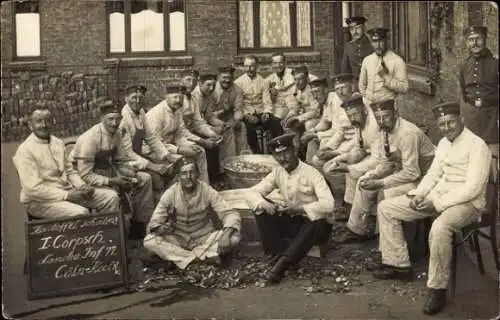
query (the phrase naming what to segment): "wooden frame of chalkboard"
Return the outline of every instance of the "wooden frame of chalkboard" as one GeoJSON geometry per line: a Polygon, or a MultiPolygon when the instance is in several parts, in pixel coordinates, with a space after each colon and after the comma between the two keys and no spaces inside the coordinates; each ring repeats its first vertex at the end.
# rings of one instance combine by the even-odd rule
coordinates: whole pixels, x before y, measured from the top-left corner
{"type": "Polygon", "coordinates": [[[71,294],[78,294],[100,289],[114,288],[124,286],[127,291],[129,287],[127,256],[124,229],[124,221],[121,213],[111,213],[56,219],[30,221],[26,223],[26,251],[28,271],[27,282],[27,296],[28,300],[61,296],[71,294]]]}

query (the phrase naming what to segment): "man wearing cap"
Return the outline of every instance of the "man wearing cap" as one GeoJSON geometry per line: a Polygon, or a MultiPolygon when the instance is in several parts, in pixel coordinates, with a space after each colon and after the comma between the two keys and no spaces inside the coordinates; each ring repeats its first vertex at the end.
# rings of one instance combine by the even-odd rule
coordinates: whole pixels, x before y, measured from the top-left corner
{"type": "Polygon", "coordinates": [[[343,101],[353,95],[354,87],[354,78],[352,74],[338,74],[332,77],[332,81],[334,84],[334,92],[330,93],[331,96],[330,115],[331,126],[329,135],[324,138],[325,139],[320,140],[319,149],[316,154],[311,158],[311,164],[318,168],[322,168],[326,161],[330,160],[335,156],[339,154],[337,150],[339,137],[334,134],[343,127],[350,126],[350,123],[345,112],[341,107],[343,101]]]}
{"type": "Polygon", "coordinates": [[[309,72],[306,66],[302,65],[293,70],[293,74],[295,83],[293,96],[295,100],[291,107],[292,107],[286,118],[285,127],[300,128],[299,131],[301,133],[305,130],[311,129],[318,124],[320,115],[319,104],[314,98],[311,92],[311,88],[309,84],[309,72]]]}
{"type": "Polygon", "coordinates": [[[332,107],[334,96],[328,90],[328,82],[326,78],[322,77],[310,82],[311,94],[316,102],[318,103],[318,107],[320,118],[319,122],[314,127],[310,128],[304,132],[301,138],[301,144],[307,145],[306,162],[310,163],[313,156],[316,155],[318,149],[321,141],[331,136],[331,128],[332,124],[331,120],[332,114],[332,107]]]}
{"type": "Polygon", "coordinates": [[[201,117],[198,121],[194,121],[192,132],[196,133],[207,140],[209,144],[205,145],[207,159],[208,165],[209,177],[212,182],[219,180],[220,172],[220,152],[221,148],[225,153],[229,148],[231,151],[235,149],[234,136],[229,126],[219,119],[214,112],[216,108],[216,101],[213,95],[215,88],[217,78],[216,74],[206,73],[200,75],[198,86],[192,91],[192,103],[195,104],[195,109],[199,110],[201,117]],[[204,132],[198,128],[208,127],[204,132]]]}
{"type": "Polygon", "coordinates": [[[225,136],[220,149],[220,160],[239,154],[242,150],[246,149],[246,134],[243,121],[243,92],[241,88],[234,83],[234,75],[235,69],[231,66],[227,66],[218,68],[218,80],[213,95],[216,102],[216,109],[214,113],[218,118],[229,126],[227,137],[225,136]]]}
{"type": "Polygon", "coordinates": [[[403,195],[381,201],[378,206],[378,218],[380,234],[379,247],[382,254],[382,266],[372,274],[378,279],[411,279],[413,275],[406,242],[403,234],[401,221],[411,221],[435,216],[429,235],[430,254],[427,285],[429,292],[423,310],[424,314],[435,314],[441,311],[446,303],[446,290],[450,274],[449,265],[452,253],[452,236],[456,231],[480,218],[486,204],[487,183],[490,171],[491,152],[484,141],[464,126],[464,120],[460,114],[459,104],[455,102],[447,102],[436,106],[433,110],[439,128],[443,136],[436,149],[436,155],[429,170],[417,187],[403,195]]]}
{"type": "Polygon", "coordinates": [[[359,76],[363,59],[370,54],[373,53],[373,48],[371,45],[370,41],[365,34],[365,25],[366,19],[361,16],[346,18],[346,22],[348,25],[352,40],[345,44],[341,67],[341,73],[350,73],[354,75],[356,82],[359,80],[359,76]]]}
{"type": "Polygon", "coordinates": [[[219,193],[208,184],[199,180],[199,173],[196,163],[188,160],[180,164],[179,180],[164,193],[154,212],[148,227],[148,234],[144,240],[144,247],[158,255],[162,259],[174,262],[180,269],[184,269],[192,262],[197,259],[203,261],[220,263],[221,256],[228,252],[238,244],[240,239],[241,219],[239,213],[231,209],[219,193]],[[214,210],[222,222],[222,226],[219,230],[213,225],[211,216],[214,210]]]}
{"type": "MultiPolygon", "coordinates": [[[[271,56],[271,67],[274,72],[266,78],[269,86],[269,95],[265,96],[271,100],[265,100],[264,103],[271,106],[272,113],[262,115],[265,117],[273,117],[281,122],[286,119],[288,113],[296,108],[297,101],[294,97],[295,90],[294,89],[295,79],[293,69],[287,68],[286,65],[286,59],[284,53],[281,52],[275,53],[271,56]]],[[[307,75],[308,80],[313,80],[317,78],[309,73],[307,75]]]]}
{"type": "Polygon", "coordinates": [[[498,163],[499,149],[499,129],[498,125],[499,121],[499,80],[498,57],[493,56],[492,52],[486,47],[487,28],[480,26],[471,26],[464,31],[467,39],[467,44],[470,54],[464,63],[460,68],[459,75],[459,82],[461,101],[461,108],[466,127],[481,138],[489,145],[492,152],[498,163]]]}
{"type": "Polygon", "coordinates": [[[67,155],[63,141],[51,134],[51,126],[53,119],[51,112],[47,109],[36,108],[30,115],[28,124],[32,133],[28,137],[18,148],[13,158],[19,177],[21,188],[20,199],[30,216],[41,219],[49,219],[64,218],[90,214],[90,209],[95,209],[100,213],[118,213],[120,209],[120,198],[115,191],[103,188],[97,188],[89,185],[81,178],[67,159],[67,155]]]}
{"type": "Polygon", "coordinates": [[[170,181],[172,177],[170,175],[173,170],[173,164],[178,161],[180,156],[175,154],[168,150],[164,144],[162,144],[157,134],[146,121],[143,102],[147,87],[140,85],[134,85],[127,88],[125,100],[126,104],[122,109],[122,120],[119,127],[123,134],[123,145],[126,152],[132,156],[133,162],[133,166],[138,170],[144,170],[151,174],[155,199],[159,200],[159,198],[170,181]],[[145,141],[149,151],[142,147],[145,141]]]}
{"type": "Polygon", "coordinates": [[[189,70],[184,72],[181,81],[181,89],[184,95],[183,106],[183,119],[186,128],[192,132],[202,137],[208,137],[212,140],[217,140],[220,138],[203,117],[200,110],[200,105],[199,96],[197,99],[193,99],[193,94],[198,86],[199,73],[195,70],[189,70]]]}
{"type": "Polygon", "coordinates": [[[84,181],[91,186],[112,188],[121,192],[129,192],[133,199],[133,215],[129,234],[130,238],[136,240],[144,238],[146,225],[149,221],[154,208],[151,176],[147,172],[137,171],[128,164],[134,160],[124,146],[124,140],[125,130],[119,128],[122,117],[120,110],[115,103],[109,101],[101,105],[101,122],[95,125],[78,137],[69,158],[70,163],[74,165],[84,181]]]}
{"type": "Polygon", "coordinates": [[[344,151],[327,162],[323,167],[324,172],[329,172],[328,168],[332,166],[335,167],[337,163],[341,162],[349,164],[357,163],[366,157],[369,153],[374,142],[379,136],[379,128],[372,112],[367,109],[360,94],[353,94],[352,96],[344,100],[341,106],[344,110],[351,125],[346,125],[342,126],[337,130],[332,139],[336,141],[340,144],[345,144],[344,151]]]}
{"type": "Polygon", "coordinates": [[[260,127],[270,132],[270,135],[274,137],[280,135],[282,132],[280,121],[270,116],[273,107],[267,102],[271,101],[269,89],[269,85],[263,77],[257,73],[258,69],[258,61],[256,57],[252,55],[245,56],[243,65],[246,70],[244,74],[239,77],[235,80],[235,84],[243,90],[243,118],[246,128],[248,144],[252,152],[262,154],[265,150],[261,150],[257,136],[257,131],[260,127]],[[264,117],[264,113],[269,115],[264,117]]]}
{"type": "Polygon", "coordinates": [[[271,256],[270,262],[273,266],[266,275],[266,280],[273,283],[279,282],[289,266],[298,263],[314,245],[323,243],[329,239],[332,226],[325,219],[333,213],[334,205],[333,196],[326,182],[318,170],[309,165],[302,162],[297,156],[293,141],[296,133],[288,133],[270,140],[269,147],[273,156],[280,165],[275,169],[259,183],[249,189],[247,200],[249,207],[253,210],[265,252],[271,256]],[[278,197],[270,198],[270,193],[277,189],[280,191],[278,197]]]}
{"type": "Polygon", "coordinates": [[[429,167],[434,155],[434,146],[431,141],[420,128],[400,117],[394,106],[394,100],[388,100],[370,105],[380,129],[379,135],[372,145],[370,157],[356,164],[348,165],[340,162],[333,170],[339,172],[347,171],[346,184],[352,184],[346,190],[354,190],[354,197],[346,192],[344,200],[347,204],[352,204],[347,227],[336,241],[341,243],[365,241],[374,237],[375,217],[374,207],[380,197],[388,198],[400,195],[412,189],[429,167]]]}
{"type": "Polygon", "coordinates": [[[389,30],[385,28],[375,28],[367,31],[374,52],[363,59],[358,83],[359,89],[365,100],[365,104],[369,106],[372,103],[394,99],[399,94],[403,94],[407,92],[409,87],[405,61],[399,56],[391,50],[388,50],[387,35],[389,30]]]}
{"type": "Polygon", "coordinates": [[[166,92],[165,99],[151,109],[146,114],[146,121],[150,123],[154,131],[158,133],[162,143],[172,150],[172,152],[189,158],[195,159],[199,167],[202,181],[207,182],[209,181],[206,156],[204,146],[209,145],[210,141],[202,138],[194,134],[189,130],[185,126],[183,118],[184,88],[180,85],[173,84],[166,87],[166,92]]]}

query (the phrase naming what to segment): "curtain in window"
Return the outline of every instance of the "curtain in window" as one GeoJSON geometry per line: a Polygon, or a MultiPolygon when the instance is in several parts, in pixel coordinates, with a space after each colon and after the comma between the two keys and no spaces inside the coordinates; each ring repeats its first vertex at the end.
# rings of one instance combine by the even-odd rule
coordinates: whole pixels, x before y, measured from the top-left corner
{"type": "Polygon", "coordinates": [[[253,21],[253,5],[252,1],[239,1],[239,34],[240,40],[239,38],[241,48],[252,48],[254,45],[253,32],[254,28],[253,21]]]}
{"type": "Polygon", "coordinates": [[[260,27],[261,47],[266,47],[270,48],[277,47],[287,47],[291,46],[290,19],[289,1],[262,1],[260,4],[260,27]]]}
{"type": "Polygon", "coordinates": [[[310,2],[308,1],[296,1],[297,11],[297,45],[300,47],[311,46],[311,37],[310,2]]]}
{"type": "Polygon", "coordinates": [[[164,20],[162,11],[151,10],[147,9],[139,12],[131,14],[131,49],[133,52],[142,51],[164,51],[164,20]]]}

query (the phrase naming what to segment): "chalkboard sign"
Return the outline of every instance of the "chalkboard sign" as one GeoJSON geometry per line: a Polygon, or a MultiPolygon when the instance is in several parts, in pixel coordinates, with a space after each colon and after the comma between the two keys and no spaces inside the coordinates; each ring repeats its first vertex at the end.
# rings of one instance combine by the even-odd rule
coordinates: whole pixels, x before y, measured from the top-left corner
{"type": "Polygon", "coordinates": [[[83,216],[71,218],[31,221],[26,223],[26,239],[28,263],[28,300],[50,297],[120,286],[128,287],[128,276],[126,250],[124,235],[123,219],[121,213],[83,216]]]}

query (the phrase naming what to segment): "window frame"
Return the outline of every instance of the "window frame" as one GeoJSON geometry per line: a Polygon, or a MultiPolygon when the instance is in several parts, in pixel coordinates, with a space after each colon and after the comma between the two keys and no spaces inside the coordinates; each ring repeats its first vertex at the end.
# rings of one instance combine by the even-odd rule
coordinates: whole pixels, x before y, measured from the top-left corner
{"type": "Polygon", "coordinates": [[[110,13],[109,8],[107,4],[105,9],[106,13],[106,54],[107,58],[131,58],[150,57],[181,56],[187,54],[188,51],[187,32],[188,25],[187,21],[188,14],[187,9],[186,0],[183,0],[184,13],[185,49],[181,50],[172,51],[168,49],[170,46],[170,18],[168,13],[169,5],[168,0],[162,0],[163,10],[163,21],[164,43],[164,51],[143,51],[133,52],[131,49],[131,44],[132,40],[131,35],[131,0],[120,0],[124,2],[124,6],[125,52],[111,52],[110,49],[111,44],[110,33],[110,21],[109,17],[110,13]]]}
{"type": "MultiPolygon", "coordinates": [[[[409,38],[408,9],[408,3],[404,2],[399,3],[391,3],[390,17],[391,19],[391,30],[396,30],[397,32],[391,32],[391,42],[392,48],[397,49],[401,48],[400,42],[396,34],[400,33],[398,26],[404,26],[404,30],[403,34],[404,40],[404,45],[403,47],[405,52],[400,52],[403,56],[405,62],[409,73],[413,73],[422,76],[429,76],[431,72],[430,57],[432,46],[431,28],[428,25],[427,29],[427,52],[425,66],[417,65],[413,64],[408,61],[409,51],[409,38]],[[400,21],[399,14],[401,9],[403,11],[404,21],[400,21]]],[[[427,5],[427,21],[430,22],[431,9],[431,5],[430,1],[424,1],[427,5]]]]}
{"type": "Polygon", "coordinates": [[[41,8],[41,1],[37,0],[33,0],[36,1],[38,6],[39,22],[39,38],[40,42],[39,47],[40,54],[36,56],[18,56],[17,51],[17,38],[16,33],[17,35],[16,10],[16,5],[17,1],[11,1],[12,20],[12,24],[13,28],[12,33],[12,57],[14,61],[19,62],[23,62],[38,61],[42,59],[42,32],[41,28],[42,24],[42,15],[40,14],[41,8]]]}
{"type": "Polygon", "coordinates": [[[240,23],[239,19],[240,13],[240,0],[238,0],[236,8],[237,24],[237,49],[239,54],[254,53],[270,53],[279,51],[280,52],[296,52],[314,50],[314,1],[309,1],[310,11],[310,35],[311,45],[309,46],[298,47],[297,44],[297,14],[296,16],[297,9],[296,5],[297,1],[293,1],[294,8],[293,13],[290,14],[290,21],[291,47],[282,47],[264,48],[260,47],[260,1],[252,0],[253,10],[253,22],[254,28],[253,32],[254,44],[254,48],[240,48],[240,23]]]}

